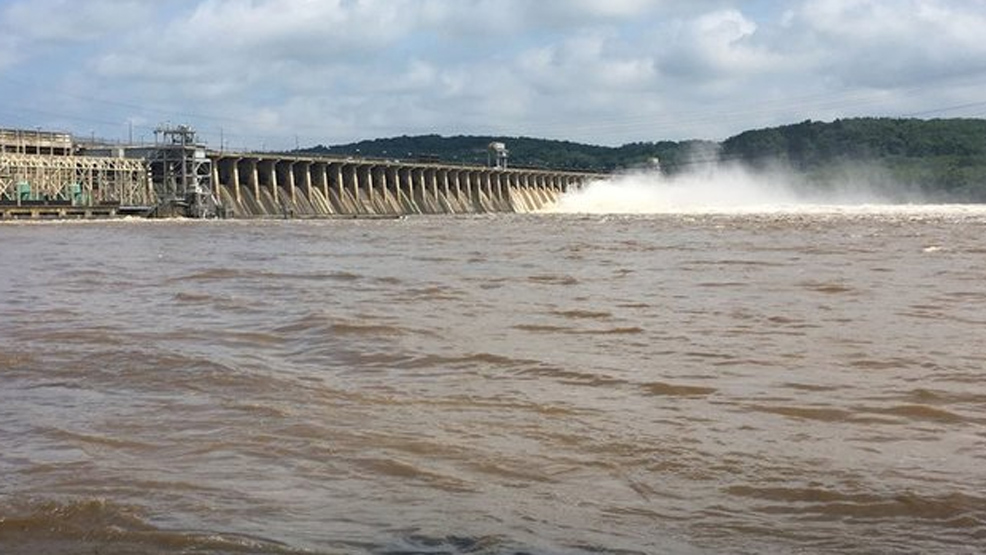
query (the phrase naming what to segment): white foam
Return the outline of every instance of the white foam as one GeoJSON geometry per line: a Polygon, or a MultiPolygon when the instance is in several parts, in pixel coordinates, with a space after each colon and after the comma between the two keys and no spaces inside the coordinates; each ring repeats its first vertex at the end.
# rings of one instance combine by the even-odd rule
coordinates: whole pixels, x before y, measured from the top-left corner
{"type": "Polygon", "coordinates": [[[986,205],[928,204],[915,195],[898,197],[895,202],[887,195],[879,194],[880,189],[852,180],[825,192],[804,192],[810,190],[801,179],[789,172],[775,171],[754,172],[737,165],[711,165],[702,169],[667,178],[659,172],[641,172],[624,174],[593,182],[584,187],[562,195],[556,203],[541,210],[550,213],[592,214],[765,214],[803,213],[812,214],[959,214],[986,215],[986,205]]]}

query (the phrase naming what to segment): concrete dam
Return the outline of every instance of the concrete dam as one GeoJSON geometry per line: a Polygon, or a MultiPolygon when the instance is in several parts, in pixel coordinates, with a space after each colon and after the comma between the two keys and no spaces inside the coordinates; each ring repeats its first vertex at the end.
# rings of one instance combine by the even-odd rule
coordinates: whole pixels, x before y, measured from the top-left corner
{"type": "Polygon", "coordinates": [[[582,173],[544,170],[493,168],[385,161],[210,153],[212,177],[220,207],[239,217],[280,215],[297,216],[435,214],[452,213],[531,212],[555,202],[560,194],[582,185],[594,176],[582,173]]]}
{"type": "Polygon", "coordinates": [[[186,126],[159,129],[154,145],[77,145],[70,135],[28,130],[0,130],[0,218],[37,218],[110,217],[123,215],[248,218],[382,217],[415,214],[446,214],[537,211],[556,201],[561,194],[604,176],[585,172],[507,167],[505,145],[491,143],[493,165],[481,166],[447,164],[441,162],[216,151],[196,143],[194,131],[186,126]]]}

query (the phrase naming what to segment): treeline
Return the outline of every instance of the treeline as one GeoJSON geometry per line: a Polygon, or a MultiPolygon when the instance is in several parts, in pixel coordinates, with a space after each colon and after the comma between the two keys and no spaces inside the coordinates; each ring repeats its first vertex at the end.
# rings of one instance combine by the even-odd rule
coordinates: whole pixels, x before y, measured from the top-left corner
{"type": "Polygon", "coordinates": [[[986,202],[986,119],[930,119],[855,118],[824,122],[806,121],[797,124],[743,132],[720,143],[700,140],[680,141],[638,142],[616,147],[595,146],[571,142],[520,137],[466,136],[443,137],[438,135],[408,136],[372,140],[336,146],[304,149],[304,153],[343,155],[390,159],[440,161],[449,163],[482,165],[487,163],[489,142],[504,142],[510,150],[510,166],[609,172],[656,167],[658,160],[662,173],[673,174],[710,162],[741,162],[755,168],[776,167],[794,170],[806,176],[806,182],[821,187],[844,178],[848,169],[866,168],[886,177],[888,182],[944,200],[968,202],[986,202]]]}
{"type": "Polygon", "coordinates": [[[628,169],[653,167],[659,162],[663,170],[672,172],[686,164],[697,153],[704,159],[714,157],[719,148],[719,144],[711,141],[671,141],[630,143],[619,147],[609,147],[554,140],[517,137],[421,135],[369,140],[342,145],[328,146],[320,145],[294,152],[306,154],[352,156],[410,161],[438,161],[457,164],[483,165],[488,163],[488,147],[491,142],[504,142],[509,150],[509,166],[514,167],[525,167],[602,172],[606,173],[628,169]]]}
{"type": "Polygon", "coordinates": [[[743,132],[721,143],[720,159],[740,160],[754,167],[781,165],[803,173],[817,184],[830,183],[845,175],[847,168],[865,168],[884,174],[890,182],[941,200],[965,202],[986,202],[986,119],[938,119],[932,120],[873,118],[835,120],[830,123],[807,121],[798,124],[743,132]]]}

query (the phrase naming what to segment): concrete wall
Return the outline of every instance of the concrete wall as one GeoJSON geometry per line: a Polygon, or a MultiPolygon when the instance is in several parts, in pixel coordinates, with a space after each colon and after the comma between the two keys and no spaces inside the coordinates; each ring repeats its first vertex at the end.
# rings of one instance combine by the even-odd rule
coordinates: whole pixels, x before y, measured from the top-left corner
{"type": "Polygon", "coordinates": [[[501,212],[529,212],[538,210],[554,201],[563,193],[601,176],[593,174],[544,170],[506,169],[345,159],[311,158],[253,154],[211,153],[214,189],[228,214],[234,217],[267,217],[271,216],[310,217],[341,215],[365,216],[384,215],[501,212]]]}

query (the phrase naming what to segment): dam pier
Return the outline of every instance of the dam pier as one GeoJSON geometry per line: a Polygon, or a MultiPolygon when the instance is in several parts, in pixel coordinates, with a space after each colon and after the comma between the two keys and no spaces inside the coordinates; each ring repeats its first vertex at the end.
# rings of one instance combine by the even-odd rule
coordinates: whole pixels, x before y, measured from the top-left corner
{"type": "Polygon", "coordinates": [[[585,182],[587,174],[544,170],[504,169],[424,163],[351,159],[327,159],[290,156],[269,156],[253,154],[213,154],[213,179],[221,204],[240,216],[260,216],[280,213],[287,210],[296,215],[380,215],[509,212],[528,212],[537,210],[555,201],[560,194],[585,182]]]}
{"type": "Polygon", "coordinates": [[[417,214],[451,214],[537,211],[555,202],[561,194],[604,176],[586,172],[507,167],[505,144],[492,143],[489,166],[456,165],[429,160],[406,160],[271,153],[215,151],[196,142],[194,130],[186,126],[158,128],[152,145],[105,145],[78,143],[69,134],[24,130],[0,129],[0,219],[111,217],[129,215],[153,217],[232,218],[260,218],[381,217],[417,214]]]}

